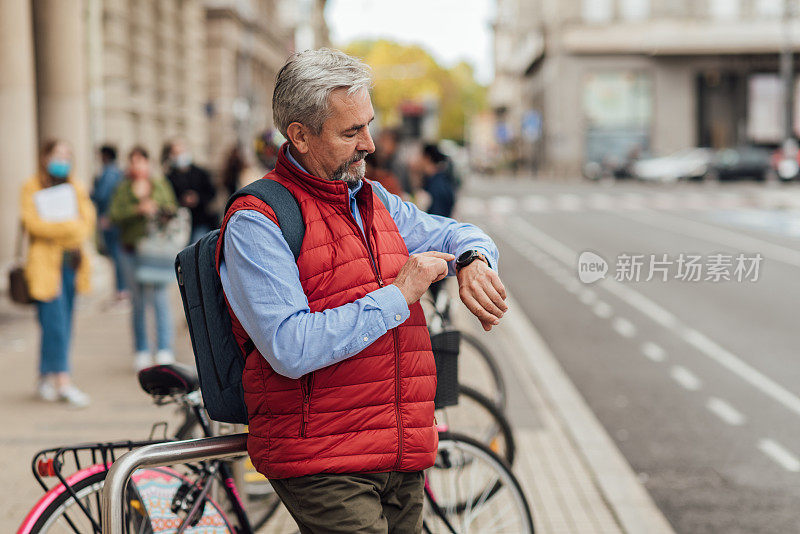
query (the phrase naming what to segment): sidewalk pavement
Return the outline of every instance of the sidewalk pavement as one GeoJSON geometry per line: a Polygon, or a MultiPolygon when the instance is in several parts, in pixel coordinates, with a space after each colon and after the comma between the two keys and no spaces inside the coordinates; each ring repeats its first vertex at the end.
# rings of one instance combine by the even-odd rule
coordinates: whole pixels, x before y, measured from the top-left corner
{"type": "Polygon", "coordinates": [[[499,357],[504,376],[510,391],[508,414],[514,429],[518,453],[514,468],[533,509],[536,534],[671,534],[673,530],[653,501],[636,475],[587,405],[520,307],[509,297],[509,310],[498,327],[487,334],[462,305],[455,320],[461,329],[470,331],[481,338],[499,357]]]}
{"type": "MultiPolygon", "coordinates": [[[[462,326],[481,336],[500,356],[506,380],[510,382],[509,414],[515,427],[518,455],[514,468],[527,493],[534,512],[537,534],[669,533],[673,532],[617,449],[526,318],[512,300],[510,310],[501,326],[486,334],[460,305],[457,320],[462,326]]],[[[132,368],[132,346],[128,312],[110,307],[107,300],[91,296],[78,301],[72,358],[75,382],[93,397],[91,406],[81,411],[37,400],[34,395],[38,348],[38,328],[32,309],[15,308],[6,302],[0,303],[0,469],[3,483],[0,487],[0,532],[13,532],[42,493],[30,472],[30,460],[37,450],[62,444],[147,438],[154,421],[178,422],[173,407],[155,407],[148,396],[141,391],[132,368]]],[[[177,360],[189,364],[194,360],[176,287],[173,296],[177,360]]],[[[96,287],[110,287],[107,265],[98,270],[96,287]]]]}

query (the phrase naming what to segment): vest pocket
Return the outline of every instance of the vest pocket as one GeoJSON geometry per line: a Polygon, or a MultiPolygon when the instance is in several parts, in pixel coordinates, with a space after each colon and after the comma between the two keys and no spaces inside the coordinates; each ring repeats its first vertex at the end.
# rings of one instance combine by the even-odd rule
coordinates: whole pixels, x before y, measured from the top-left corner
{"type": "Polygon", "coordinates": [[[313,386],[313,373],[310,373],[301,378],[301,383],[302,401],[301,414],[300,437],[307,437],[308,422],[312,390],[313,386]]]}

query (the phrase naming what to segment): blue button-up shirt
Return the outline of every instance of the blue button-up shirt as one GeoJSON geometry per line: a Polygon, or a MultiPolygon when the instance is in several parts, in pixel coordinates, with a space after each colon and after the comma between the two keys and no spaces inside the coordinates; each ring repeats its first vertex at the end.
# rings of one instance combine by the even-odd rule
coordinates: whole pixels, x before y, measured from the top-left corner
{"type": "MultiPolygon", "coordinates": [[[[360,352],[389,330],[404,322],[411,315],[406,300],[397,286],[387,285],[345,305],[312,313],[299,279],[299,271],[293,256],[277,225],[261,213],[251,210],[240,210],[231,217],[226,227],[223,255],[220,268],[221,282],[230,306],[256,347],[277,373],[294,378],[341,361],[360,352]]],[[[486,256],[492,268],[497,269],[498,251],[491,239],[477,227],[447,218],[426,214],[414,205],[386,192],[389,210],[410,253],[436,250],[458,255],[469,250],[478,250],[486,256]]],[[[361,182],[349,191],[350,209],[363,234],[363,223],[354,197],[361,187],[361,182]]],[[[454,262],[450,262],[449,275],[455,274],[454,262]]],[[[287,151],[290,159],[298,168],[302,168],[287,151]]],[[[383,188],[379,183],[372,182],[373,188],[383,188]]]]}

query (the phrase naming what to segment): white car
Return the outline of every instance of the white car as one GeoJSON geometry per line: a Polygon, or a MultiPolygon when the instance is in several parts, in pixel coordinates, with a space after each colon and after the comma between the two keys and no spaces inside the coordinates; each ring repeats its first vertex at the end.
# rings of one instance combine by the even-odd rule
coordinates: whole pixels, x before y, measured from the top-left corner
{"type": "Polygon", "coordinates": [[[633,164],[632,173],[636,178],[649,181],[674,182],[683,179],[698,179],[703,177],[707,172],[713,156],[713,150],[705,148],[687,148],[666,156],[640,160],[633,164]]]}

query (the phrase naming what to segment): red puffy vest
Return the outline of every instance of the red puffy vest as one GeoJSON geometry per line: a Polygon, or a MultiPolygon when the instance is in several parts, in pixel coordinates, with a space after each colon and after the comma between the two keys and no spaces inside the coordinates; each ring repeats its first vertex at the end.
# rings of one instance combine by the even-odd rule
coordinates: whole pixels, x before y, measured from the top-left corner
{"type": "MultiPolygon", "coordinates": [[[[275,372],[257,349],[247,354],[243,382],[249,418],[248,451],[256,469],[269,478],[285,478],[321,473],[412,471],[425,469],[433,465],[437,447],[437,435],[433,424],[436,371],[424,314],[419,303],[413,304],[409,319],[380,337],[361,352],[341,362],[292,380],[275,372]]],[[[298,201],[305,225],[305,235],[297,262],[301,284],[313,313],[347,304],[393,281],[409,256],[407,247],[387,209],[373,192],[370,183],[365,181],[356,197],[368,241],[367,245],[350,211],[348,189],[344,182],[323,180],[298,170],[286,157],[282,148],[276,168],[265,177],[283,183],[298,201]]],[[[236,200],[224,217],[222,232],[233,213],[241,209],[256,210],[278,223],[270,207],[250,195],[236,200]]],[[[249,338],[229,306],[235,336],[242,349],[249,338]]]]}

